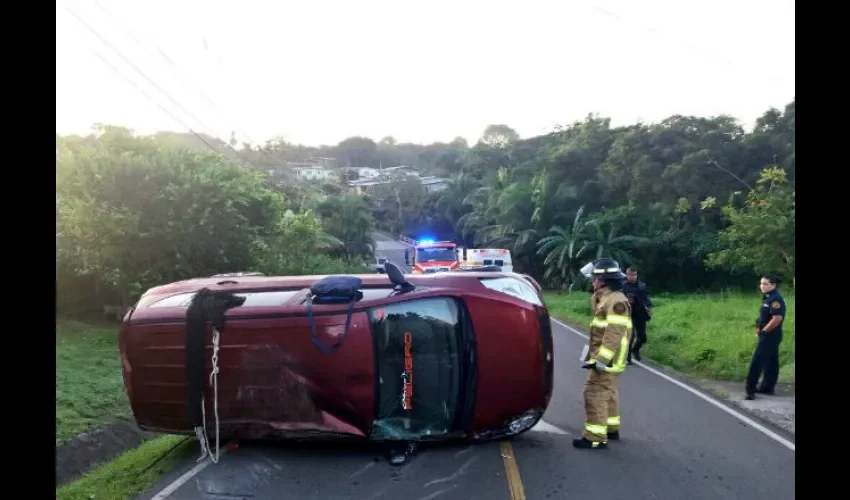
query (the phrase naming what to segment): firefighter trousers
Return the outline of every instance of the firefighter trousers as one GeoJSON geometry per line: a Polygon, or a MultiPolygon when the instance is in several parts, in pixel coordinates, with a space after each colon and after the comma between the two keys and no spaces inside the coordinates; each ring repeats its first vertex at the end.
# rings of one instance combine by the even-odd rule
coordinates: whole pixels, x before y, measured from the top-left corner
{"type": "Polygon", "coordinates": [[[618,379],[618,374],[599,371],[591,367],[584,388],[584,397],[586,418],[583,436],[590,441],[601,442],[607,442],[607,432],[618,431],[620,426],[619,405],[619,397],[617,385],[618,379]]]}

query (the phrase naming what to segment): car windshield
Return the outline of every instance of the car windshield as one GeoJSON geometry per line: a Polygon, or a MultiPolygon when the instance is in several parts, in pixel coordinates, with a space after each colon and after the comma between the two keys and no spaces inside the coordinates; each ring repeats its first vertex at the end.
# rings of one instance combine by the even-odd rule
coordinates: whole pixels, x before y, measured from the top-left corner
{"type": "Polygon", "coordinates": [[[418,262],[441,261],[456,261],[456,256],[454,248],[438,247],[426,247],[417,249],[416,260],[418,262]]]}
{"type": "Polygon", "coordinates": [[[461,368],[459,358],[459,343],[462,335],[458,304],[450,298],[434,298],[399,303],[371,310],[370,314],[378,364],[378,413],[373,428],[373,437],[380,439],[418,439],[438,436],[451,432],[458,405],[461,368]]]}

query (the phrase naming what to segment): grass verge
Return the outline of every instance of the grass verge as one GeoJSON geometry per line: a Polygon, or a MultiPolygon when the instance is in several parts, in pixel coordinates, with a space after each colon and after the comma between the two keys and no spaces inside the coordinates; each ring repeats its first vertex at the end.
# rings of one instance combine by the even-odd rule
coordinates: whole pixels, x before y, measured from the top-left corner
{"type": "MultiPolygon", "coordinates": [[[[645,358],[685,374],[700,376],[716,380],[741,381],[745,379],[756,341],[754,326],[761,302],[761,295],[733,292],[678,295],[661,294],[653,298],[654,305],[653,316],[647,327],[648,342],[641,352],[645,358]]],[[[562,293],[546,291],[545,296],[550,315],[586,331],[591,319],[590,294],[583,292],[562,293]]],[[[793,295],[785,295],[788,313],[783,328],[783,339],[780,349],[780,383],[795,383],[794,338],[795,299],[793,295]]]]}
{"type": "Polygon", "coordinates": [[[137,448],[125,452],[114,460],[95,469],[79,479],[56,489],[56,500],[126,500],[150,488],[158,479],[197,451],[192,445],[198,442],[185,436],[165,435],[147,441],[137,448]]]}
{"type": "Polygon", "coordinates": [[[109,423],[117,418],[128,417],[130,413],[129,405],[124,388],[118,346],[118,326],[103,323],[95,324],[61,318],[57,323],[56,343],[56,444],[67,440],[100,424],[109,423]]]}

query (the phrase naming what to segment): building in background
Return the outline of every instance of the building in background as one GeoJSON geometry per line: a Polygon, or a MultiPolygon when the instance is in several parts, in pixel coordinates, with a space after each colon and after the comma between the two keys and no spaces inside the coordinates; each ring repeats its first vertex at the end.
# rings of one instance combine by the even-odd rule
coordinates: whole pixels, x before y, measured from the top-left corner
{"type": "Polygon", "coordinates": [[[338,171],[334,169],[335,165],[335,159],[323,157],[311,157],[304,161],[292,161],[286,162],[285,166],[295,172],[297,179],[309,181],[323,181],[332,180],[338,177],[338,171]]]}
{"type": "Polygon", "coordinates": [[[372,192],[378,186],[385,185],[400,179],[409,178],[413,179],[419,182],[427,192],[435,192],[444,189],[448,184],[448,179],[440,178],[433,176],[421,176],[414,168],[407,166],[397,166],[379,169],[376,174],[370,172],[368,176],[360,175],[360,178],[347,182],[349,189],[360,195],[366,194],[372,192]]]}

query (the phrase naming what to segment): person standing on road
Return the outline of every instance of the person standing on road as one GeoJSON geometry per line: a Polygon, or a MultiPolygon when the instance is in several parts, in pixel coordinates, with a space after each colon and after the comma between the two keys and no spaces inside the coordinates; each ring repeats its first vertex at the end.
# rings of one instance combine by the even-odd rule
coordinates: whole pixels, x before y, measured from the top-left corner
{"type": "Polygon", "coordinates": [[[632,364],[632,357],[639,361],[641,361],[640,350],[647,341],[647,337],[646,332],[647,322],[651,320],[653,306],[650,295],[650,291],[645,282],[638,280],[638,269],[633,265],[626,268],[626,281],[623,285],[622,291],[628,298],[631,306],[634,329],[634,333],[627,361],[628,364],[632,364]]]}
{"type": "Polygon", "coordinates": [[[609,257],[597,260],[581,270],[593,277],[594,293],[592,297],[593,319],[591,323],[589,343],[581,356],[582,368],[590,369],[584,390],[585,411],[586,415],[584,432],[581,438],[573,440],[573,447],[587,449],[602,449],[607,447],[608,439],[619,439],[620,420],[617,378],[625,369],[632,327],[631,308],[628,298],[621,291],[624,276],[617,261],[609,257]]]}
{"type": "Polygon", "coordinates": [[[782,327],[786,313],[786,302],[778,290],[779,280],[775,275],[765,274],[761,278],[759,287],[763,295],[759,316],[756,321],[756,334],[758,342],[752,357],[746,384],[746,400],[755,400],[755,393],[773,394],[779,373],[779,349],[782,339],[782,327]],[[759,379],[763,373],[761,385],[757,387],[759,379]]]}

